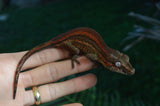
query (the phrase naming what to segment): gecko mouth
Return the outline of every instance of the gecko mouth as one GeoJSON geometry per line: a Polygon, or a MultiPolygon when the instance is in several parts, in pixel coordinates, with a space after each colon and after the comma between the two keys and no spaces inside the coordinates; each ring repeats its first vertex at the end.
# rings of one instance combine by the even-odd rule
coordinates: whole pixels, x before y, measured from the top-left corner
{"type": "Polygon", "coordinates": [[[135,69],[134,68],[132,69],[127,69],[129,70],[125,69],[122,69],[122,72],[127,75],[133,75],[135,73],[135,69]]]}

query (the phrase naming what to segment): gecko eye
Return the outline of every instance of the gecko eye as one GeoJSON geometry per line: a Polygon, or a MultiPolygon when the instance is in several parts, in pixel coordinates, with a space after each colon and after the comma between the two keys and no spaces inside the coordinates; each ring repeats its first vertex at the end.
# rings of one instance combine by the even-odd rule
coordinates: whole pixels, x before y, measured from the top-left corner
{"type": "Polygon", "coordinates": [[[114,64],[118,67],[121,67],[121,62],[117,62],[114,64]]]}

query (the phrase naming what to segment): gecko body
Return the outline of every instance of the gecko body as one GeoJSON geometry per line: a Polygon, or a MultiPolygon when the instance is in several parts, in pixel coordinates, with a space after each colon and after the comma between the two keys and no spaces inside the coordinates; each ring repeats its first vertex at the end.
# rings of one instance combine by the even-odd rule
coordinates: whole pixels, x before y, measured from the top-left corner
{"type": "Polygon", "coordinates": [[[106,68],[112,71],[128,75],[131,75],[135,73],[135,69],[132,66],[129,61],[129,57],[126,55],[118,51],[108,47],[103,40],[99,33],[94,30],[90,28],[83,27],[81,28],[77,28],[62,34],[52,39],[51,40],[40,45],[35,47],[29,51],[22,57],[17,66],[14,79],[13,92],[13,98],[15,99],[16,92],[17,90],[17,86],[18,82],[19,74],[23,65],[28,58],[35,53],[44,49],[49,48],[56,48],[65,49],[69,51],[70,53],[70,57],[72,60],[72,66],[74,69],[74,65],[73,62],[77,62],[79,64],[80,62],[76,59],[78,55],[79,56],[83,55],[90,59],[91,61],[100,63],[101,64],[106,68]]]}

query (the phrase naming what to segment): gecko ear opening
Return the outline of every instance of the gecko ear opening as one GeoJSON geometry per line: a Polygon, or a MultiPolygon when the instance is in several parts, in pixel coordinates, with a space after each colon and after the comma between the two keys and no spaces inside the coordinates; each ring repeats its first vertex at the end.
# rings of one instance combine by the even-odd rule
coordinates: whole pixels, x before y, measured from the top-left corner
{"type": "Polygon", "coordinates": [[[129,58],[127,54],[126,56],[124,53],[123,58],[123,59],[127,61],[128,62],[129,62],[129,58]]]}

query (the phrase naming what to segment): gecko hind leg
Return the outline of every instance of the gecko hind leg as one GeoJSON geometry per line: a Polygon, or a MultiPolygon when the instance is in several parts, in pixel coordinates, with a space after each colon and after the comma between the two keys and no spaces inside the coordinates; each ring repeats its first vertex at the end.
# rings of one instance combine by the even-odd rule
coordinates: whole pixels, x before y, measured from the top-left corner
{"type": "Polygon", "coordinates": [[[71,60],[72,68],[73,70],[74,66],[74,62],[78,63],[76,64],[80,64],[80,63],[77,59],[79,56],[78,55],[74,55],[71,60]]]}

